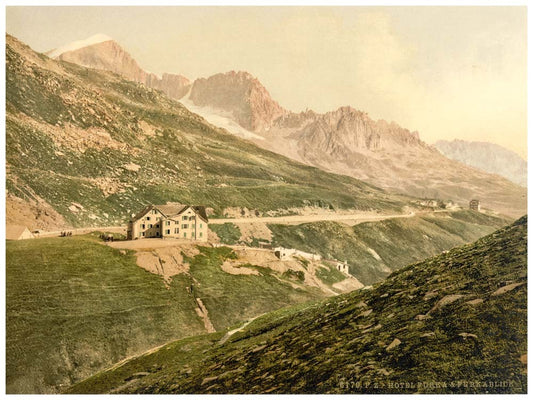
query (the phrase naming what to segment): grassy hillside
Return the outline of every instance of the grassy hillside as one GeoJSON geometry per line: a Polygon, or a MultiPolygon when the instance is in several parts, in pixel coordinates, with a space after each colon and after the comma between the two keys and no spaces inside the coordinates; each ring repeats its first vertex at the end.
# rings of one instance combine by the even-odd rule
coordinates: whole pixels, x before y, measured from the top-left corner
{"type": "Polygon", "coordinates": [[[341,223],[327,221],[297,225],[268,225],[273,233],[273,243],[280,246],[318,253],[326,258],[342,260],[347,260],[350,266],[350,273],[363,283],[368,285],[380,280],[387,276],[390,272],[406,265],[440,253],[453,247],[473,241],[507,224],[510,220],[470,211],[457,211],[417,217],[392,219],[376,222],[361,223],[352,227],[341,223]]]}
{"type": "Polygon", "coordinates": [[[222,343],[220,334],[190,338],[166,345],[162,349],[99,374],[70,388],[68,393],[103,393],[112,391],[142,393],[527,393],[526,353],[527,347],[527,218],[523,217],[512,225],[504,228],[473,243],[396,271],[374,289],[353,292],[313,304],[279,310],[258,318],[222,343]]]}
{"type": "Polygon", "coordinates": [[[8,35],[6,41],[6,147],[7,169],[6,185],[9,193],[29,202],[47,202],[70,224],[76,226],[114,225],[123,222],[147,203],[159,204],[169,201],[207,205],[220,215],[225,207],[243,207],[260,212],[312,205],[329,208],[350,208],[366,210],[400,210],[406,203],[406,197],[388,195],[384,191],[351,178],[324,172],[316,168],[306,166],[260,148],[211,125],[162,93],[122,79],[111,73],[88,69],[64,62],[59,63],[37,53],[8,35]]]}
{"type": "Polygon", "coordinates": [[[7,393],[47,393],[57,391],[124,358],[175,339],[206,332],[203,321],[197,313],[196,298],[200,298],[208,311],[214,329],[221,330],[246,319],[288,305],[321,298],[326,295],[317,288],[300,285],[296,290],[290,280],[273,274],[251,275],[233,275],[223,272],[220,266],[225,259],[235,257],[230,249],[200,247],[200,253],[189,259],[189,272],[174,276],[167,288],[162,277],[150,273],[137,266],[133,252],[102,246],[94,236],[73,237],[10,242],[6,243],[6,349],[7,393]]]}

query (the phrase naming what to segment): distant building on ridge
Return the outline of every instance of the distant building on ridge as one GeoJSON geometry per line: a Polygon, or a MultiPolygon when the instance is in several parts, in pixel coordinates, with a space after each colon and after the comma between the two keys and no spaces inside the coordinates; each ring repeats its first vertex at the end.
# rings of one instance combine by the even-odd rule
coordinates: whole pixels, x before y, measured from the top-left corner
{"type": "Polygon", "coordinates": [[[472,199],[470,202],[470,207],[469,207],[471,210],[480,211],[480,201],[477,199],[472,199]]]}

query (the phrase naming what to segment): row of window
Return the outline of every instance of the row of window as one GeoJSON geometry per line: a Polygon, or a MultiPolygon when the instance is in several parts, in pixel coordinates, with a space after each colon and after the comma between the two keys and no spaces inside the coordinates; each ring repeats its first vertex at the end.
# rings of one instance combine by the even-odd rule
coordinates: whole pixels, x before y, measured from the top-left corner
{"type": "MultiPolygon", "coordinates": [[[[194,216],[183,216],[182,219],[184,221],[191,220],[191,221],[196,219],[197,218],[193,215],[194,216]]],[[[148,216],[146,218],[147,221],[150,221],[152,217],[148,216]]],[[[156,216],[155,221],[159,221],[160,218],[156,216]]],[[[170,225],[170,221],[167,221],[167,225],[170,225]]],[[[176,221],[175,223],[177,224],[178,222],[176,221]]]]}
{"type": "MultiPolygon", "coordinates": [[[[182,229],[186,229],[190,226],[187,224],[183,224],[181,225],[182,229]]],[[[146,229],[146,224],[141,224],[140,227],[140,229],[146,229]]],[[[153,228],[153,224],[148,224],[148,229],[153,228]]],[[[196,224],[194,222],[192,225],[191,223],[191,228],[195,228],[196,224]]],[[[170,226],[170,221],[166,221],[166,226],[170,226]]],[[[203,229],[203,225],[201,222],[199,226],[201,230],[202,227],[203,229]]],[[[159,224],[157,224],[156,223],[155,228],[159,228],[159,224]]],[[[175,223],[178,224],[178,222],[175,223]]],[[[177,227],[176,229],[178,229],[177,227]]]]}
{"type": "MultiPolygon", "coordinates": [[[[171,230],[170,229],[166,229],[168,230],[165,230],[165,235],[170,235],[171,230]]],[[[180,229],[176,228],[175,227],[174,234],[178,234],[180,229]]],[[[183,232],[183,237],[186,238],[187,236],[187,232],[183,232]]],[[[199,237],[203,237],[203,233],[201,231],[199,234],[199,237]]]]}
{"type": "MultiPolygon", "coordinates": [[[[179,234],[179,229],[177,228],[175,228],[174,234],[179,234]]],[[[166,235],[170,235],[170,229],[165,230],[165,232],[166,235]]],[[[141,232],[140,235],[141,237],[145,237],[146,235],[146,233],[145,232],[141,232]]],[[[187,232],[183,232],[183,238],[186,238],[187,236],[187,232]]],[[[200,232],[199,235],[200,238],[202,238],[204,233],[200,232]]],[[[159,232],[156,232],[156,237],[159,237],[159,232]]]]}

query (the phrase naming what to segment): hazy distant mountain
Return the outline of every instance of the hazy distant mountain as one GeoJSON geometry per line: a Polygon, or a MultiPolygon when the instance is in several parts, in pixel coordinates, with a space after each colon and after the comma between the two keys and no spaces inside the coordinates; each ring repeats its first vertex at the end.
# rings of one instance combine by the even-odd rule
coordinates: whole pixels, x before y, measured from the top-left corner
{"type": "Polygon", "coordinates": [[[434,145],[439,151],[447,157],[488,172],[498,174],[522,186],[527,186],[527,162],[516,153],[501,146],[493,143],[485,142],[471,142],[457,139],[452,141],[447,141],[443,140],[437,141],[434,145]]]}
{"type": "Polygon", "coordinates": [[[143,70],[133,58],[116,42],[111,38],[103,34],[99,34],[85,40],[74,42],[53,50],[46,54],[52,58],[75,63],[86,67],[110,71],[121,75],[127,79],[142,83],[149,87],[161,90],[170,97],[176,99],[181,99],[189,90],[190,86],[190,82],[185,76],[174,74],[163,74],[161,78],[152,73],[143,70]]]}

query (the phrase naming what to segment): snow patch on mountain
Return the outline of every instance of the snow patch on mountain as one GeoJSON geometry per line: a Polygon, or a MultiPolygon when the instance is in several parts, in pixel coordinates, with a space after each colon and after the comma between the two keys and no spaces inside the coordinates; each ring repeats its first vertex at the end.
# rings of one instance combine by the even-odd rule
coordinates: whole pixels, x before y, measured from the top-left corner
{"type": "Polygon", "coordinates": [[[211,107],[204,107],[195,105],[190,98],[190,90],[180,101],[188,110],[201,116],[210,123],[218,127],[225,129],[230,133],[245,139],[254,139],[263,140],[265,138],[252,132],[239,125],[233,118],[231,112],[211,107]]]}
{"type": "Polygon", "coordinates": [[[55,58],[66,52],[73,51],[96,44],[104,42],[113,40],[112,38],[104,34],[100,33],[92,36],[86,39],[82,40],[75,41],[50,51],[51,52],[45,53],[51,58],[55,58]]]}

